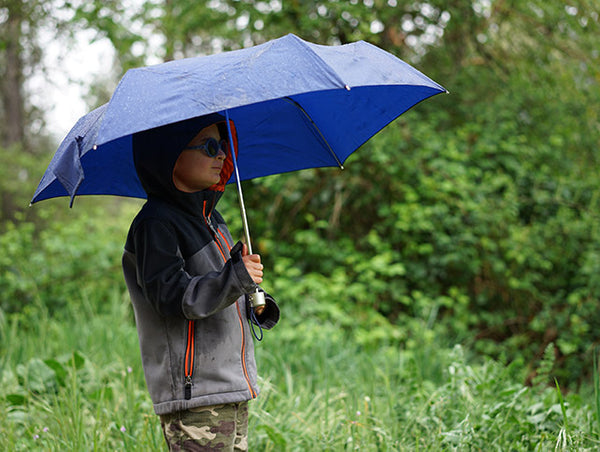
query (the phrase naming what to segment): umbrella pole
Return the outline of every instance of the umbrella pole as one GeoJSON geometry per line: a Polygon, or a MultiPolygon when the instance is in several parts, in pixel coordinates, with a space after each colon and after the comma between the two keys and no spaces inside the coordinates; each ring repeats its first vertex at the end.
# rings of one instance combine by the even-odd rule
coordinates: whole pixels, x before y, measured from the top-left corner
{"type": "Polygon", "coordinates": [[[230,125],[228,112],[226,109],[225,113],[227,129],[228,133],[229,143],[231,143],[231,155],[234,168],[234,172],[236,184],[238,192],[238,196],[240,208],[243,224],[244,234],[249,254],[253,254],[252,249],[250,237],[249,229],[243,195],[240,178],[235,149],[233,149],[234,144],[230,125]]]}
{"type": "MultiPolygon", "coordinates": [[[[228,134],[235,177],[238,193],[240,208],[243,224],[245,238],[249,254],[253,254],[250,237],[249,229],[241,184],[236,154],[229,118],[228,110],[225,110],[226,123],[228,134]]],[[[255,292],[249,294],[250,303],[258,315],[260,315],[264,309],[266,302],[263,291],[262,293],[257,286],[255,292]]]]}

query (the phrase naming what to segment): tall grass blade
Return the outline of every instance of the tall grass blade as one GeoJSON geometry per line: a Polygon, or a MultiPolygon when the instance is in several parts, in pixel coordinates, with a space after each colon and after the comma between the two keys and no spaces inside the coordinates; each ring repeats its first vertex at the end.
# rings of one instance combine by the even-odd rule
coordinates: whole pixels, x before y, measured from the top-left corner
{"type": "Polygon", "coordinates": [[[598,350],[596,349],[593,355],[593,381],[595,409],[597,427],[598,429],[595,433],[596,438],[600,438],[600,377],[598,369],[598,350]]]}
{"type": "Polygon", "coordinates": [[[555,450],[564,450],[568,446],[569,440],[569,427],[566,406],[559,384],[557,379],[555,378],[556,391],[560,406],[563,418],[563,422],[564,426],[560,431],[558,437],[557,444],[555,450]]]}

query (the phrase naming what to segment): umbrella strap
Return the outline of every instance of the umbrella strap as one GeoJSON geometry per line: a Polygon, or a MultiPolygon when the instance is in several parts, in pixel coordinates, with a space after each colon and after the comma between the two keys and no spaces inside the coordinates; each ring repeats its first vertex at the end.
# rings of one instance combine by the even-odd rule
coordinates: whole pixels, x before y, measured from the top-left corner
{"type": "Polygon", "coordinates": [[[250,308],[250,312],[251,318],[249,323],[251,328],[252,333],[257,340],[258,341],[262,341],[263,337],[263,330],[256,316],[254,308],[250,308]],[[260,334],[260,336],[256,333],[255,329],[255,325],[258,326],[258,330],[260,334]]]}

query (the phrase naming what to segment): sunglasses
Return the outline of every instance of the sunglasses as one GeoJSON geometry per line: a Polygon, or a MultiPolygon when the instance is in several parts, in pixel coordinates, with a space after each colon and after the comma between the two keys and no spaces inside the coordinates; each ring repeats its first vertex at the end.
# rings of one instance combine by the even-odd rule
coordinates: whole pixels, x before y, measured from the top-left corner
{"type": "Polygon", "coordinates": [[[221,140],[219,141],[214,138],[209,137],[204,144],[185,147],[184,150],[204,150],[207,156],[213,158],[217,156],[220,150],[226,151],[226,140],[221,140]]]}

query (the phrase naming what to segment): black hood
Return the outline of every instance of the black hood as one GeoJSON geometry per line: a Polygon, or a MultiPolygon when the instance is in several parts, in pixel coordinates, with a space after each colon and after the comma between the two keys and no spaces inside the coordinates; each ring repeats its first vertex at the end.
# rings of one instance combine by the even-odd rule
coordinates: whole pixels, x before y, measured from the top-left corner
{"type": "MultiPolygon", "coordinates": [[[[224,190],[225,184],[233,172],[229,150],[223,167],[221,181],[208,189],[193,193],[182,192],[175,187],[173,180],[173,171],[176,161],[187,144],[204,128],[214,124],[218,124],[221,137],[229,141],[224,117],[215,113],[151,129],[134,134],[132,140],[134,163],[140,181],[149,198],[159,198],[169,203],[174,204],[190,213],[201,214],[204,201],[212,201],[209,205],[213,208],[224,190]]],[[[235,142],[235,130],[232,126],[232,132],[235,142]]]]}

